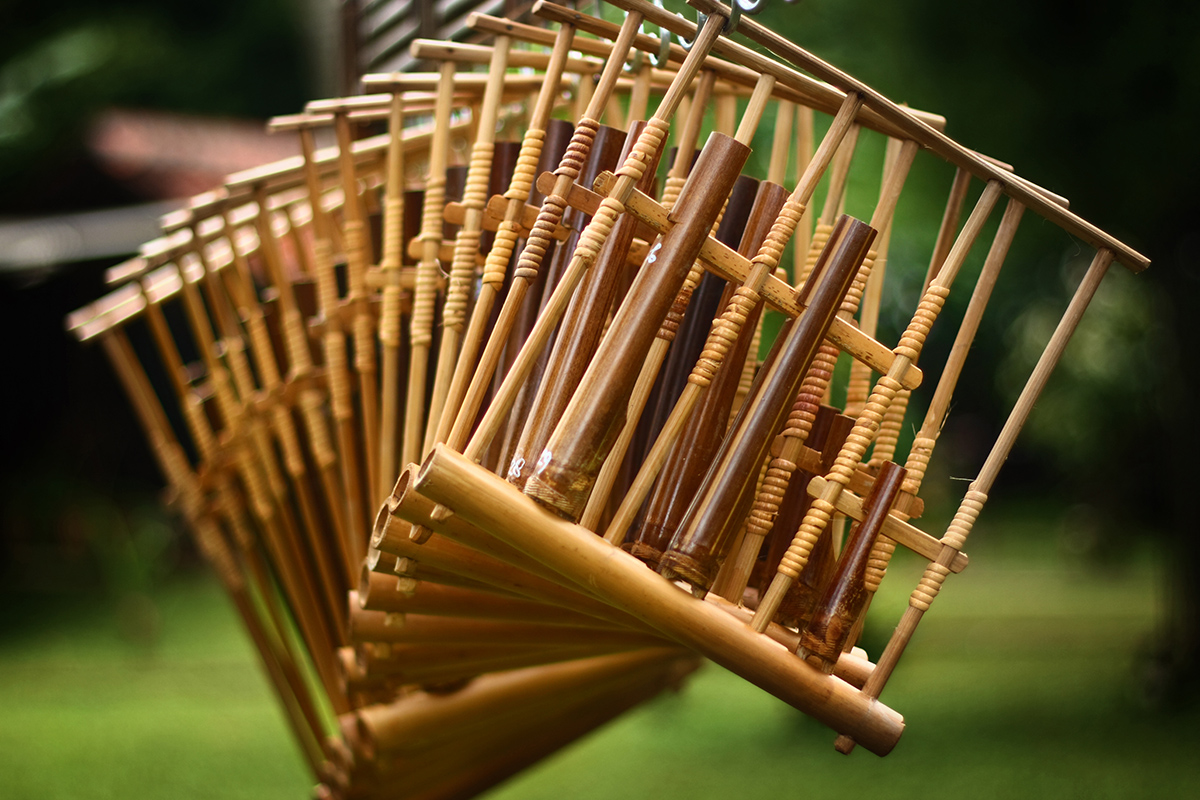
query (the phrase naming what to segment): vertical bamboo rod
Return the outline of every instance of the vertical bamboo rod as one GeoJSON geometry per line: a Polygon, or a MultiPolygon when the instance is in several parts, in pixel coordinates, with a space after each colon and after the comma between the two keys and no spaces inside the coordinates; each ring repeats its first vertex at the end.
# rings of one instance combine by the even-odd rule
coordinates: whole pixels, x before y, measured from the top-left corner
{"type": "Polygon", "coordinates": [[[468,323],[466,312],[470,304],[482,231],[483,210],[487,200],[487,188],[492,166],[496,126],[507,67],[510,37],[496,37],[489,66],[489,77],[480,107],[479,131],[472,147],[463,199],[464,218],[457,234],[442,319],[443,328],[424,447],[427,452],[435,442],[445,442],[460,407],[482,343],[495,299],[504,282],[504,268],[486,271],[468,323]]]}
{"type": "Polygon", "coordinates": [[[404,151],[402,137],[404,125],[404,104],[401,92],[393,92],[389,116],[389,142],[386,179],[386,194],[383,221],[383,249],[380,267],[384,282],[378,332],[380,347],[381,378],[379,468],[379,485],[372,487],[374,503],[378,503],[387,497],[398,470],[397,455],[399,416],[401,320],[401,289],[396,279],[402,264],[404,205],[404,151]]]}
{"type": "Polygon", "coordinates": [[[429,156],[429,173],[426,180],[421,232],[421,257],[418,264],[412,314],[410,318],[410,353],[402,457],[404,464],[420,461],[426,427],[426,388],[429,357],[433,339],[433,328],[443,228],[442,218],[446,187],[446,172],[455,70],[455,62],[447,60],[441,65],[434,114],[434,135],[429,156]]]}

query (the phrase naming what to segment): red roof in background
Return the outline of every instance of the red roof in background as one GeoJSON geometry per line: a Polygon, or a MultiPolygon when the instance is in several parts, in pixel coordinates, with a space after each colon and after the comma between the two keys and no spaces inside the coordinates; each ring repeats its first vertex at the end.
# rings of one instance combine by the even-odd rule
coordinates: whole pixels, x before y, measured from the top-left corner
{"type": "Polygon", "coordinates": [[[147,199],[183,198],[215,188],[228,174],[299,154],[299,146],[293,135],[266,133],[264,122],[213,118],[165,112],[111,109],[97,119],[88,134],[87,145],[100,167],[116,179],[147,199]]]}

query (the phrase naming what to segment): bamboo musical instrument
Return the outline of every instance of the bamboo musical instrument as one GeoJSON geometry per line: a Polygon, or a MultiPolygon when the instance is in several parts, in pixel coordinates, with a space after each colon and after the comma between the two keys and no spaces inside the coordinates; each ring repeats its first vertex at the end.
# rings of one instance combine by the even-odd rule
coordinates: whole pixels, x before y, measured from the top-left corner
{"type": "Polygon", "coordinates": [[[838,750],[891,751],[904,730],[903,718],[878,699],[946,576],[969,566],[964,543],[1019,432],[1111,261],[1140,271],[1147,259],[1067,210],[1065,201],[946,136],[943,117],[905,108],[716,0],[688,0],[709,16],[697,25],[642,0],[612,0],[627,17],[618,25],[541,0],[532,10],[556,30],[475,14],[469,24],[496,37],[486,46],[418,39],[412,51],[438,71],[366,76],[367,96],[319,99],[271,128],[297,132],[299,156],[239,173],[163,220],[163,235],[107,274],[115,289],[68,321],[78,338],[103,342],[186,521],[239,611],[323,797],[441,797],[473,794],[683,678],[706,656],[835,729],[838,750]],[[936,443],[991,294],[1024,213],[1033,213],[1097,250],[1091,267],[943,538],[918,528],[936,443]],[[940,159],[955,168],[911,320],[894,342],[879,321],[881,308],[906,304],[884,266],[911,285],[911,236],[894,213],[908,174],[940,159]],[[925,561],[924,573],[877,665],[855,645],[898,544],[925,561]],[[1002,197],[1007,203],[944,364],[924,346],[975,241],[1002,197]],[[884,173],[869,224],[837,220],[863,169],[858,152],[884,151],[884,173]],[[926,411],[908,454],[898,453],[910,392],[926,411]],[[786,318],[765,360],[758,358],[768,309],[786,318]],[[771,145],[764,165],[744,170],[749,147],[771,145]],[[959,219],[977,178],[983,187],[960,232],[959,219]],[[388,132],[354,141],[357,126],[382,123],[388,132]],[[627,151],[616,159],[617,126],[630,126],[627,151]],[[780,60],[731,41],[736,30],[780,60]],[[451,200],[455,176],[466,177],[462,200],[451,200]],[[754,137],[762,119],[774,120],[773,134],[754,137]],[[668,138],[678,150],[658,169],[668,138]],[[821,214],[807,213],[824,186],[821,214]],[[337,144],[316,146],[322,128],[337,144]],[[848,377],[833,371],[845,353],[848,377]]]}

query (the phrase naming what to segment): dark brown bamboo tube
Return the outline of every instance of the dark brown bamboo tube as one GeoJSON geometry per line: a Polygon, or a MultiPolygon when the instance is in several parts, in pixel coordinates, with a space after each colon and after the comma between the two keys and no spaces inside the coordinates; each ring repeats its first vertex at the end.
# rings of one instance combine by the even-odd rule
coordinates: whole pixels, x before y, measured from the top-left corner
{"type": "Polygon", "coordinates": [[[624,421],[627,398],[638,376],[634,365],[641,366],[663,320],[726,200],[750,150],[733,138],[713,133],[702,152],[673,212],[677,222],[653,248],[631,291],[617,313],[574,397],[547,443],[525,492],[564,515],[575,519],[581,513],[597,473],[624,421]]]}
{"type": "MultiPolygon", "coordinates": [[[[538,281],[544,281],[537,304],[527,303],[533,312],[519,339],[506,355],[505,375],[514,364],[523,344],[552,295],[560,277],[568,264],[579,238],[579,232],[586,224],[587,214],[568,205],[562,213],[561,223],[571,232],[567,239],[556,244],[549,244],[544,267],[538,270],[538,281]]],[[[543,349],[534,363],[525,382],[521,386],[511,409],[505,437],[504,454],[499,462],[507,466],[516,460],[520,438],[537,402],[537,394],[544,380],[553,354],[559,347],[561,332],[552,337],[552,346],[543,349]]],[[[590,185],[601,172],[618,168],[625,134],[618,129],[603,125],[599,127],[577,180],[582,185],[590,185]]],[[[504,379],[500,374],[492,395],[497,393],[504,379]]]]}
{"type": "Polygon", "coordinates": [[[873,752],[883,756],[896,744],[904,728],[901,716],[877,701],[867,703],[856,690],[834,677],[823,675],[766,637],[755,633],[731,616],[701,600],[697,600],[646,569],[643,564],[593,534],[550,513],[499,478],[444,447],[437,447],[424,464],[418,479],[419,491],[434,501],[445,504],[471,522],[492,532],[578,583],[592,585],[598,596],[634,615],[661,632],[713,660],[837,730],[847,733],[873,752]]]}
{"type": "Polygon", "coordinates": [[[713,582],[731,539],[753,499],[754,480],[789,409],[801,381],[826,334],[876,232],[866,223],[842,216],[802,294],[807,296],[807,311],[796,320],[759,393],[744,408],[705,480],[706,491],[697,498],[659,566],[664,575],[687,581],[697,593],[706,592],[713,582]]]}
{"type": "MultiPolygon", "coordinates": [[[[837,560],[836,533],[831,527],[821,535],[806,566],[795,584],[785,597],[775,618],[777,623],[802,629],[811,615],[814,606],[832,575],[837,560]]],[[[763,597],[786,550],[791,544],[792,534],[803,520],[811,499],[806,489],[814,473],[798,469],[790,481],[769,539],[770,549],[759,587],[759,597],[763,597]]],[[[846,415],[838,414],[826,406],[821,406],[808,439],[811,448],[820,450],[820,475],[828,474],[856,420],[846,415]]]]}
{"type": "Polygon", "coordinates": [[[866,604],[869,595],[865,581],[865,573],[873,544],[896,497],[906,473],[904,469],[893,462],[885,462],[865,503],[863,520],[852,528],[834,573],[824,591],[801,638],[798,654],[803,658],[815,657],[823,671],[829,672],[846,645],[866,604]]]}
{"type": "MultiPolygon", "coordinates": [[[[711,273],[705,272],[692,295],[677,333],[661,370],[660,385],[644,433],[639,432],[640,440],[630,450],[633,463],[640,463],[646,447],[656,438],[683,391],[695,362],[700,356],[714,319],[731,294],[726,281],[711,273]]],[[[760,185],[759,180],[742,174],[735,184],[714,238],[726,245],[739,248],[745,233],[751,230],[750,214],[759,212],[755,207],[760,185]]],[[[775,216],[779,212],[776,208],[764,213],[775,216]]]]}
{"type": "MultiPolygon", "coordinates": [[[[562,416],[573,391],[579,384],[599,344],[620,279],[626,268],[626,260],[638,222],[627,215],[618,219],[595,264],[584,277],[564,316],[523,432],[509,466],[507,475],[510,482],[523,489],[542,450],[562,416]]],[[[645,127],[644,121],[630,127],[617,161],[621,163],[627,158],[645,127]]],[[[653,185],[658,153],[637,184],[638,189],[646,191],[653,185]]]]}
{"type": "MultiPolygon", "coordinates": [[[[690,420],[670,453],[647,504],[644,522],[630,539],[628,550],[655,568],[679,526],[689,505],[700,489],[703,476],[715,455],[725,431],[725,425],[756,324],[762,306],[759,302],[751,312],[734,346],[726,356],[690,420]]],[[[762,181],[757,189],[753,208],[746,222],[738,252],[748,256],[756,253],[763,243],[787,197],[787,191],[777,184],[762,181]]],[[[726,307],[734,295],[732,288],[725,290],[722,305],[726,307]]]]}

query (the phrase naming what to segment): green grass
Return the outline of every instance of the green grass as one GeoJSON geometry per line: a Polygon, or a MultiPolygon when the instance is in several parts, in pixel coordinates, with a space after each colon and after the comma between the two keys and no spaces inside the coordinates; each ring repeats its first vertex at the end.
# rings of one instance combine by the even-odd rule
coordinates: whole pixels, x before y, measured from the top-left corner
{"type": "MultiPolygon", "coordinates": [[[[1031,568],[1006,545],[975,553],[967,574],[951,578],[882,698],[906,717],[907,731],[894,752],[883,760],[861,750],[846,758],[832,751],[833,733],[731,674],[708,665],[682,691],[645,705],[491,792],[491,800],[551,798],[808,796],[959,797],[1191,797],[1200,775],[1196,711],[1148,712],[1139,703],[1132,667],[1159,614],[1156,572],[1148,558],[1105,569],[1084,568],[1047,545],[1031,568]]],[[[129,613],[109,604],[22,596],[0,640],[0,796],[16,798],[298,798],[306,796],[311,782],[231,609],[211,579],[178,580],[153,596],[154,612],[141,618],[157,635],[130,636],[129,613]]],[[[886,620],[897,620],[918,565],[900,558],[874,610],[886,620]]],[[[868,644],[887,635],[887,621],[868,631],[868,644]]]]}

